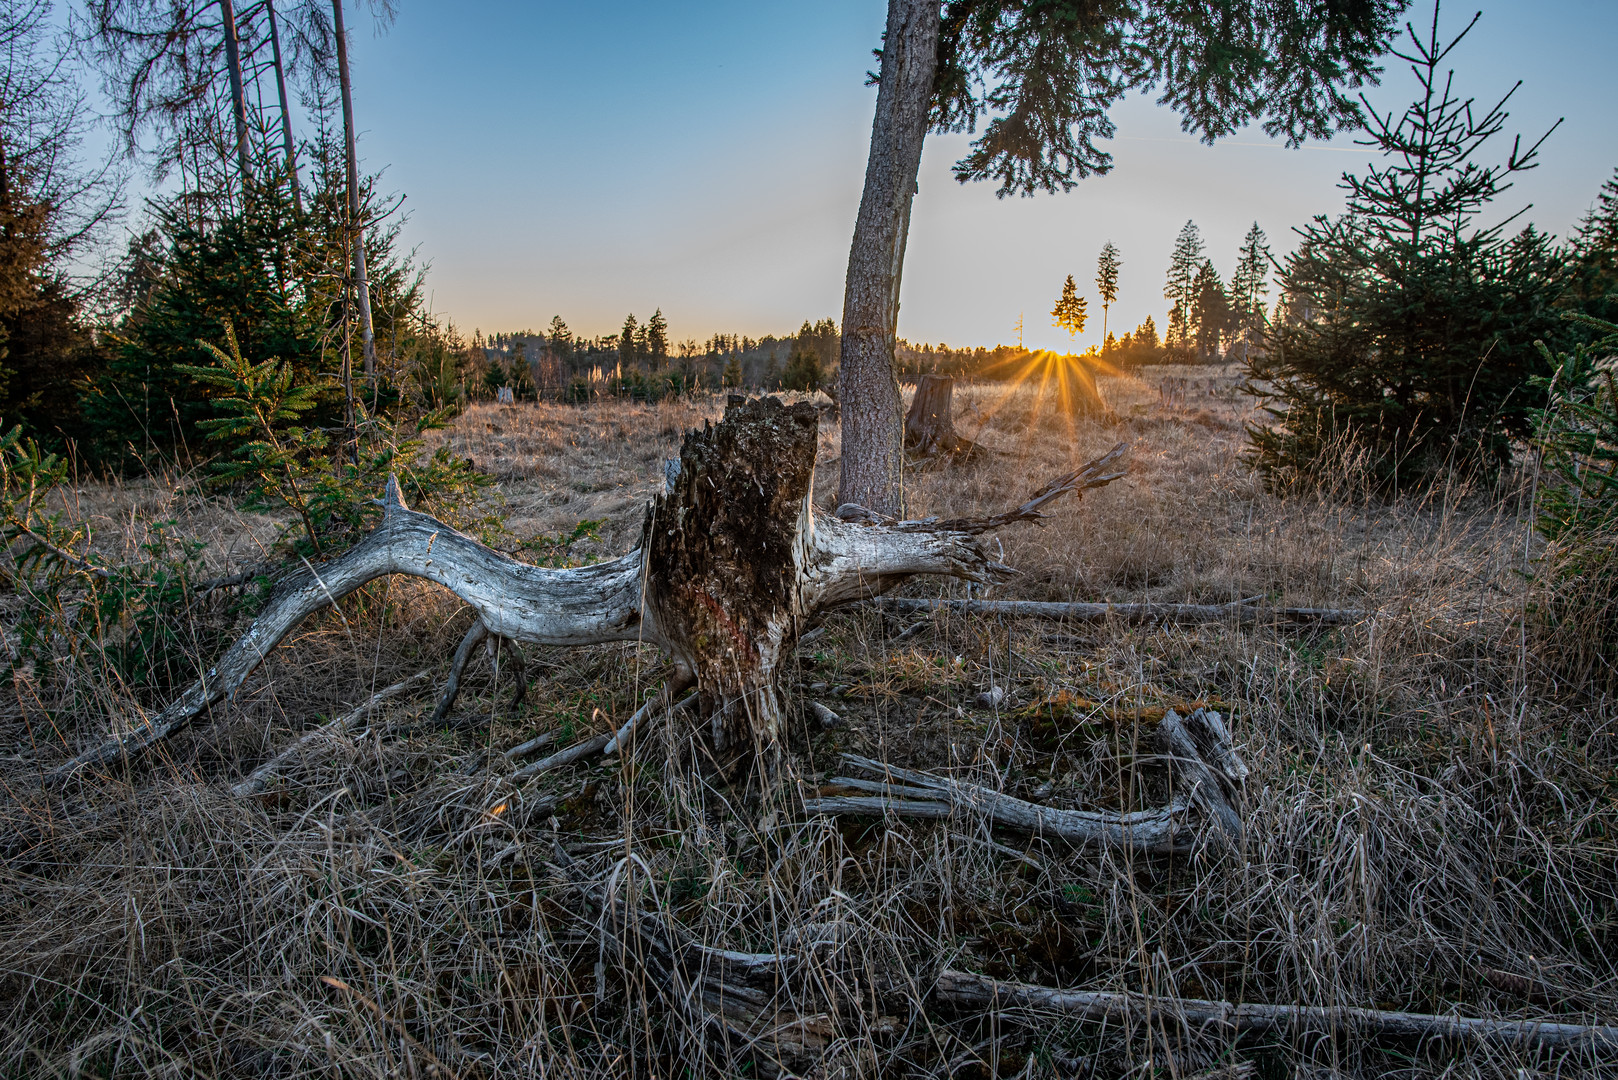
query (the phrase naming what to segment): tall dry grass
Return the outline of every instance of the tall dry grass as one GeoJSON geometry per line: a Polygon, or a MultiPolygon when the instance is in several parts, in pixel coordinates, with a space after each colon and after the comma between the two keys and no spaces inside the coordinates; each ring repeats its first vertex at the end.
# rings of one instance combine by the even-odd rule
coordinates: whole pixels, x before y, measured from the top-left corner
{"type": "MultiPolygon", "coordinates": [[[[1314,633],[1262,625],[1074,626],[942,616],[911,625],[864,610],[834,616],[788,671],[790,779],[820,785],[847,751],[960,775],[1060,806],[1125,808],[1160,796],[1148,735],[1164,707],[1209,700],[1228,713],[1251,775],[1242,852],[1169,861],[1074,850],[994,830],[966,814],[946,823],[802,820],[790,789],[765,802],[685,773],[670,732],[642,742],[633,761],[588,763],[503,795],[497,775],[468,770],[538,730],[572,738],[620,721],[665,672],[651,649],[531,650],[531,704],[514,711],[483,663],[461,701],[467,727],[421,731],[434,691],[390,703],[360,732],[307,756],[265,798],[233,800],[227,785],[316,721],[425,666],[440,673],[468,615],[419,582],[390,582],[299,631],[229,709],[148,766],[46,798],[37,775],[140,696],[113,688],[19,683],[6,723],[0,902],[0,1072],[22,1076],[702,1076],[767,1074],[770,1060],[818,1076],[1192,1076],[1254,1064],[1262,1076],[1610,1076],[1618,1065],[1504,1050],[1285,1038],[1241,1043],[1152,1021],[1103,1027],[1029,1015],[954,1015],[928,998],[931,978],[945,965],[1043,983],[1244,1000],[1611,1021],[1618,1012],[1618,742],[1611,699],[1540,652],[1524,623],[1534,549],[1523,476],[1387,503],[1370,496],[1345,458],[1340,489],[1268,493],[1241,462],[1244,408],[1232,374],[1192,368],[1188,404],[1166,410],[1149,378],[1103,383],[1117,420],[1069,419],[1024,389],[962,388],[956,426],[997,452],[983,466],[910,477],[911,510],[952,514],[1000,507],[1117,441],[1132,442],[1130,477],[1001,540],[1023,576],[998,594],[1039,599],[1215,601],[1261,596],[1280,603],[1365,609],[1360,624],[1314,633]],[[605,937],[603,895],[657,912],[715,948],[800,953],[803,966],[768,1000],[718,1002],[651,976],[635,945],[605,937]],[[801,715],[811,697],[843,713],[847,726],[827,732],[801,715]],[[756,1040],[727,1046],[713,1035],[716,1014],[756,1040]],[[1009,692],[997,709],[977,704],[991,684],[1009,692]]],[[[617,554],[639,534],[642,508],[687,427],[720,414],[718,400],[637,405],[476,407],[446,437],[496,476],[515,539],[607,522],[577,554],[617,554]]],[[[134,535],[155,512],[228,536],[265,535],[257,524],[177,490],[139,495],[84,485],[83,509],[134,535]]],[[[833,424],[823,426],[819,491],[829,504],[839,446],[833,424]]],[[[914,592],[960,593],[958,585],[916,583],[914,592]]]]}

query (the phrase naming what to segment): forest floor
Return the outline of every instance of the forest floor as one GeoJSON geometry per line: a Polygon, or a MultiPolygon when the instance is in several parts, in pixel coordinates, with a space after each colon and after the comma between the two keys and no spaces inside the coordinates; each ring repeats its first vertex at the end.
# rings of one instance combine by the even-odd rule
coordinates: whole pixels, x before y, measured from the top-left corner
{"type": "MultiPolygon", "coordinates": [[[[290,636],[233,702],[147,764],[46,797],[37,778],[128,711],[161,703],[152,688],[18,677],[16,701],[0,711],[0,1076],[766,1076],[782,1064],[816,1077],[1618,1076],[1618,1050],[1601,1060],[1500,1046],[1184,1030],[1154,1014],[1105,1025],[1015,1010],[959,1013],[934,998],[944,967],[1026,982],[1177,997],[1611,1023],[1618,1013],[1618,704],[1573,676],[1524,621],[1534,607],[1529,474],[1389,502],[1369,496],[1347,457],[1335,488],[1269,492],[1241,457],[1253,407],[1232,370],[1199,368],[1102,379],[1114,416],[1070,418],[1029,387],[958,387],[955,427],[993,452],[982,464],[916,472],[907,491],[914,516],[988,513],[1014,505],[1050,478],[1128,441],[1128,477],[989,541],[1022,575],[988,595],[1020,599],[1263,603],[1365,611],[1351,626],[1065,624],[945,614],[898,619],[865,606],[829,616],[781,679],[790,721],[783,791],[767,803],[681,773],[672,740],[646,735],[628,760],[594,758],[506,788],[500,750],[549,731],[559,747],[621,723],[668,672],[665,657],[636,644],[529,650],[526,704],[479,659],[449,725],[425,724],[470,612],[449,594],[413,579],[380,582],[290,636]],[[965,810],[941,822],[803,816],[798,797],[837,776],[842,753],[953,775],[1056,807],[1122,810],[1163,801],[1149,738],[1166,709],[1219,709],[1248,768],[1242,849],[1170,859],[1075,848],[994,828],[965,810]],[[603,941],[603,910],[578,901],[580,880],[613,890],[634,879],[641,901],[713,949],[814,952],[813,988],[684,1011],[603,941]],[[430,674],[248,799],[229,786],[315,725],[422,671],[430,674]],[[699,1016],[722,1013],[753,1042],[721,1051],[699,1016]],[[1158,382],[1186,377],[1185,400],[1166,405],[1158,382]],[[813,700],[843,717],[830,731],[814,720],[813,700]]],[[[616,556],[631,547],[685,430],[721,415],[722,397],[653,404],[474,406],[440,437],[491,475],[514,555],[555,563],[616,556]]],[[[76,486],[71,511],[94,523],[103,555],[135,550],[159,529],[205,543],[198,558],[215,574],[260,562],[280,523],[238,511],[185,478],[76,486]]],[[[242,621],[218,604],[197,615],[188,660],[198,672],[242,621]]],[[[840,446],[829,414],[822,423],[816,503],[830,509],[840,446]]],[[[904,594],[964,596],[963,586],[922,581],[904,594]]]]}

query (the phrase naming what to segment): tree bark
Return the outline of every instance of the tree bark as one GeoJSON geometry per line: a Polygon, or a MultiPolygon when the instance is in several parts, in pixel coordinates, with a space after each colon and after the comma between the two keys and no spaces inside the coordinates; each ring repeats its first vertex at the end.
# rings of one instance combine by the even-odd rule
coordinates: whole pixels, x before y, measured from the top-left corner
{"type": "Polygon", "coordinates": [[[282,123],[284,150],[295,211],[298,215],[302,215],[301,188],[297,168],[295,144],[290,119],[290,113],[283,62],[279,41],[277,20],[273,0],[266,0],[266,11],[269,25],[273,59],[282,123]]]}
{"type": "Polygon", "coordinates": [[[250,163],[244,85],[240,59],[239,41],[233,2],[229,0],[219,0],[231,95],[232,110],[236,131],[238,164],[244,184],[250,179],[250,163]]]}
{"type": "Polygon", "coordinates": [[[397,481],[389,480],[381,525],[353,549],[283,580],[248,630],[193,687],[163,711],[79,756],[52,775],[57,783],[86,769],[136,757],[184,728],[205,711],[231,698],[266,655],[306,617],[380,576],[401,573],[440,583],[472,607],[488,633],[517,642],[567,646],[633,639],[660,646],[673,655],[677,688],[694,679],[701,699],[699,737],[723,771],[773,754],[781,725],[776,673],[812,614],[878,594],[918,574],[937,574],[986,583],[1004,580],[1012,571],[992,561],[977,535],[983,523],[1029,520],[1056,494],[1106,481],[1095,477],[1121,450],[1050,486],[1014,513],[960,523],[861,524],[815,515],[810,504],[818,429],[814,405],[734,398],[722,422],[687,435],[671,488],[648,508],[640,547],[617,560],[585,567],[551,570],[518,562],[403,504],[397,481]]]}
{"type": "Polygon", "coordinates": [[[341,0],[332,0],[342,108],[344,121],[346,166],[351,237],[354,248],[354,265],[358,311],[360,320],[364,370],[368,384],[373,384],[375,373],[375,354],[374,333],[364,246],[364,224],[361,220],[361,207],[357,166],[357,137],[353,116],[350,70],[347,53],[347,41],[341,0]]]}
{"type": "Polygon", "coordinates": [[[977,445],[956,435],[952,418],[952,395],[954,379],[950,376],[928,374],[921,376],[904,424],[904,446],[915,456],[923,459],[938,456],[971,456],[980,449],[977,445]]]}
{"type": "Polygon", "coordinates": [[[854,230],[845,288],[839,379],[842,434],[842,453],[838,503],[854,503],[894,517],[903,515],[903,430],[900,392],[893,372],[902,265],[924,139],[928,129],[940,26],[939,0],[890,0],[864,190],[854,230]]]}

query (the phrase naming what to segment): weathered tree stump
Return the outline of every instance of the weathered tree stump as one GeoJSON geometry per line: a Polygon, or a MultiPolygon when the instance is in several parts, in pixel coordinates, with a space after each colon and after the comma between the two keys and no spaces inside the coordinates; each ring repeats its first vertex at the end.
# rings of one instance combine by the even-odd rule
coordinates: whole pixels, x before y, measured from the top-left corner
{"type": "Polygon", "coordinates": [[[923,460],[940,457],[948,457],[956,461],[975,460],[985,453],[981,446],[958,435],[953,427],[952,408],[953,376],[929,374],[921,376],[905,420],[904,444],[914,457],[923,460]]]}
{"type": "MultiPolygon", "coordinates": [[[[1052,483],[1014,511],[980,519],[894,522],[852,505],[838,508],[842,518],[815,514],[811,504],[818,425],[815,406],[732,397],[723,421],[685,436],[677,473],[671,466],[668,489],[648,507],[640,545],[616,561],[556,570],[523,564],[404,504],[396,481],[389,481],[377,530],[344,554],[283,579],[248,630],[195,685],[166,709],[80,755],[52,776],[58,783],[86,768],[135,758],[234,695],[265,656],[305,618],[380,576],[402,573],[438,582],[475,609],[484,634],[514,642],[566,647],[629,639],[659,645],[671,654],[676,671],[667,698],[695,684],[701,707],[680,712],[696,719],[698,740],[724,770],[773,754],[781,728],[776,673],[809,617],[822,610],[877,595],[916,575],[934,574],[981,582],[999,581],[1013,571],[992,561],[977,536],[991,528],[1044,516],[1039,509],[1060,495],[1106,484],[1120,474],[1106,473],[1124,447],[1052,483]]],[[[468,653],[481,633],[474,630],[463,644],[468,653]]]]}

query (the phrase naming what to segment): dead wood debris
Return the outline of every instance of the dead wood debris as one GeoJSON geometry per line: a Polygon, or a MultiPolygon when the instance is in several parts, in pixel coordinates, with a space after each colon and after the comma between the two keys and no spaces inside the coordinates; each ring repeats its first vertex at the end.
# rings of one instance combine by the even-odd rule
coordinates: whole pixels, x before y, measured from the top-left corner
{"type": "Polygon", "coordinates": [[[1564,1023],[1545,1020],[1504,1020],[1412,1013],[1362,1008],[1264,1004],[1150,996],[1136,993],[1065,990],[999,980],[947,968],[940,973],[934,991],[935,999],[956,1008],[991,1011],[1001,1016],[1006,1009],[1023,1009],[1093,1020],[1163,1019],[1187,1028],[1215,1028],[1230,1034],[1308,1032],[1331,1035],[1354,1035],[1406,1039],[1434,1039],[1584,1051],[1606,1060],[1618,1058],[1618,1027],[1564,1023]]]}
{"type": "Polygon", "coordinates": [[[1217,711],[1199,708],[1183,719],[1171,709],[1160,723],[1156,738],[1170,765],[1176,795],[1168,806],[1136,812],[1066,810],[1036,804],[977,785],[847,754],[843,755],[844,764],[882,779],[875,782],[846,777],[832,778],[826,785],[871,793],[863,795],[819,795],[803,800],[808,814],[895,816],[941,821],[962,812],[982,814],[991,824],[1063,841],[1076,846],[1097,845],[1152,854],[1182,854],[1206,845],[1223,847],[1240,845],[1244,825],[1234,805],[1248,772],[1233,748],[1230,735],[1217,711]],[[1189,814],[1195,809],[1203,827],[1195,827],[1189,814]]]}

